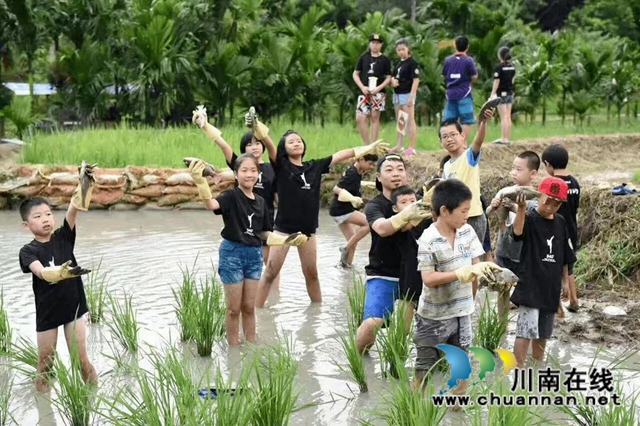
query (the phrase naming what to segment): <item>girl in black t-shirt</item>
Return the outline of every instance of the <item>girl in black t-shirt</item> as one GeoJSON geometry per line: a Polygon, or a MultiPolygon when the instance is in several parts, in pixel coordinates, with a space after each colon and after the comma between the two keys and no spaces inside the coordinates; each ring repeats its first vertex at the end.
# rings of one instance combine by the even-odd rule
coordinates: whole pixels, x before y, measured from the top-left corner
{"type": "Polygon", "coordinates": [[[227,338],[229,345],[239,345],[239,317],[242,312],[243,333],[249,342],[256,342],[254,308],[257,285],[262,272],[262,256],[261,247],[263,239],[269,245],[298,245],[306,242],[307,237],[301,234],[286,236],[276,235],[271,232],[269,213],[264,199],[252,191],[259,177],[259,161],[251,154],[245,153],[236,160],[233,168],[237,186],[220,194],[217,198],[212,199],[208,182],[202,174],[205,166],[201,160],[194,161],[189,165],[189,170],[207,209],[223,216],[224,226],[221,233],[223,240],[220,245],[218,271],[220,279],[224,285],[225,298],[227,307],[226,324],[227,338]]]}
{"type": "MultiPolygon", "coordinates": [[[[306,151],[306,143],[297,132],[290,130],[283,135],[279,142],[275,156],[270,156],[276,175],[276,183],[279,195],[279,204],[273,231],[283,235],[299,232],[309,236],[309,241],[297,248],[309,296],[312,302],[320,302],[322,298],[317,272],[316,243],[315,233],[317,228],[320,204],[320,190],[322,175],[329,172],[329,167],[338,162],[354,157],[359,158],[369,154],[383,155],[389,146],[380,140],[365,146],[342,150],[330,156],[316,160],[302,161],[306,151]]],[[[269,294],[274,279],[280,271],[288,253],[288,247],[278,247],[270,250],[267,267],[260,283],[256,303],[256,307],[263,307],[269,294]]]]}
{"type": "MultiPolygon", "coordinates": [[[[399,129],[408,129],[409,139],[409,146],[404,152],[405,155],[413,155],[416,153],[415,149],[417,129],[415,121],[415,104],[419,81],[419,67],[417,61],[412,57],[408,43],[405,39],[401,39],[396,42],[396,52],[400,59],[394,69],[391,84],[394,89],[393,102],[399,129]]],[[[397,145],[394,149],[395,152],[402,152],[404,145],[404,134],[398,131],[397,136],[397,145]]]]}
{"type": "Polygon", "coordinates": [[[494,81],[491,94],[491,98],[498,96],[502,100],[498,106],[498,110],[501,120],[502,138],[495,143],[504,144],[509,144],[510,133],[511,129],[511,118],[512,106],[514,99],[513,84],[515,76],[515,68],[511,61],[511,55],[509,47],[503,46],[498,50],[498,57],[501,63],[495,68],[494,75],[494,81]]]}

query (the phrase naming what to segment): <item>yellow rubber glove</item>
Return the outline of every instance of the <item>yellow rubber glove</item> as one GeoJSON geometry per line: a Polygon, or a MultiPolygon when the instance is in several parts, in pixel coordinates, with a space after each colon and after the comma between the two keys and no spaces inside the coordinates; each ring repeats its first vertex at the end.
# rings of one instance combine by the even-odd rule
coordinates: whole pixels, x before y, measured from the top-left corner
{"type": "Polygon", "coordinates": [[[380,157],[385,155],[389,150],[390,144],[386,143],[381,139],[368,145],[358,147],[354,148],[354,154],[356,158],[359,158],[369,154],[374,154],[380,157]]]}
{"type": "Polygon", "coordinates": [[[84,269],[79,266],[70,267],[71,261],[68,261],[63,264],[59,266],[47,267],[41,270],[41,274],[44,280],[52,284],[54,284],[69,278],[74,278],[92,271],[84,269]]]}
{"type": "Polygon", "coordinates": [[[268,135],[269,131],[268,127],[258,120],[254,107],[252,106],[247,114],[245,114],[245,125],[251,128],[253,133],[256,138],[261,141],[265,139],[268,135]]]}
{"type": "Polygon", "coordinates": [[[77,209],[83,211],[87,211],[89,207],[93,190],[96,183],[93,173],[93,168],[98,164],[89,165],[84,160],[79,168],[79,183],[72,195],[70,203],[77,209]]]}
{"type": "Polygon", "coordinates": [[[496,264],[492,262],[479,262],[479,263],[472,265],[461,267],[455,270],[456,275],[459,281],[464,283],[473,281],[475,279],[480,277],[488,280],[492,280],[493,271],[501,271],[501,267],[496,264]]]}
{"type": "Polygon", "coordinates": [[[338,196],[338,201],[351,203],[353,207],[357,209],[358,208],[363,204],[363,201],[361,197],[353,196],[350,192],[345,189],[341,189],[341,190],[338,196]]]}
{"type": "Polygon", "coordinates": [[[422,220],[426,218],[431,216],[431,209],[429,205],[419,202],[415,202],[407,207],[402,211],[391,218],[391,223],[394,229],[398,230],[402,228],[410,222],[418,219],[422,220]]]}
{"type": "Polygon", "coordinates": [[[205,168],[205,165],[203,161],[199,159],[194,160],[196,161],[192,161],[189,167],[189,171],[196,186],[198,190],[199,195],[202,200],[208,200],[212,199],[211,191],[208,183],[206,179],[202,174],[205,168]]]}
{"type": "Polygon", "coordinates": [[[271,232],[268,237],[266,242],[268,246],[281,246],[285,245],[292,246],[299,246],[307,242],[309,237],[299,232],[289,235],[282,235],[271,232]]]}
{"type": "Polygon", "coordinates": [[[221,136],[221,131],[208,123],[208,120],[206,108],[202,105],[199,105],[196,110],[193,111],[192,122],[202,129],[210,140],[214,141],[221,136]]]}
{"type": "Polygon", "coordinates": [[[375,189],[376,184],[375,183],[374,181],[361,181],[361,187],[363,187],[375,189]]]}

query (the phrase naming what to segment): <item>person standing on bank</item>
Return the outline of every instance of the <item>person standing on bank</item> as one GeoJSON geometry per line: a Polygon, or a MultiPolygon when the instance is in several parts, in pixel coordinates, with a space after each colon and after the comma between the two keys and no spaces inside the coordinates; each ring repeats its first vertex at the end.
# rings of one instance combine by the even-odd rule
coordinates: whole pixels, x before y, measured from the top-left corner
{"type": "Polygon", "coordinates": [[[471,125],[475,123],[473,101],[471,88],[471,84],[476,82],[478,78],[478,73],[473,59],[467,55],[469,44],[468,38],[464,36],[460,36],[455,39],[455,46],[456,52],[445,60],[442,73],[445,79],[446,85],[446,101],[443,116],[443,122],[459,120],[462,127],[462,132],[465,143],[470,131],[471,125]]]}
{"type": "Polygon", "coordinates": [[[511,53],[509,47],[503,46],[498,50],[498,57],[501,63],[495,68],[494,75],[494,80],[490,98],[498,96],[501,100],[498,109],[501,121],[501,138],[494,143],[508,145],[510,142],[510,135],[512,123],[511,118],[512,107],[514,99],[513,85],[516,71],[514,66],[511,61],[511,53]]]}
{"type": "MultiPolygon", "coordinates": [[[[411,52],[407,41],[403,38],[396,42],[396,52],[401,60],[395,66],[390,86],[394,87],[393,102],[397,120],[400,120],[400,110],[407,114],[405,129],[408,129],[409,137],[409,146],[404,152],[405,155],[414,155],[416,152],[415,148],[417,131],[417,127],[415,121],[415,106],[416,98],[419,82],[419,66],[417,61],[411,56],[411,52]]],[[[397,146],[391,151],[396,152],[402,152],[404,145],[404,137],[402,133],[398,132],[397,137],[397,146]]]]}
{"type": "MultiPolygon", "coordinates": [[[[281,235],[293,234],[299,232],[309,237],[307,242],[297,247],[308,294],[312,302],[321,302],[322,298],[317,269],[317,245],[315,234],[318,227],[322,175],[329,172],[329,168],[339,162],[351,158],[361,158],[369,154],[384,155],[388,149],[388,144],[378,141],[368,145],[339,151],[327,157],[315,160],[303,161],[307,144],[296,131],[290,130],[283,135],[278,144],[276,156],[270,158],[276,174],[276,181],[279,197],[279,204],[275,220],[274,232],[281,235]]],[[[255,307],[264,307],[275,278],[279,274],[288,253],[288,246],[270,248],[266,269],[259,284],[255,307]]]]}
{"type": "Polygon", "coordinates": [[[374,33],[369,36],[369,49],[358,60],[352,76],[354,81],[362,93],[358,98],[356,113],[356,124],[365,146],[378,139],[380,120],[380,113],[385,110],[386,101],[385,88],[391,83],[391,62],[382,52],[383,40],[380,35],[374,33]],[[366,122],[370,117],[371,129],[370,133],[366,122]]]}

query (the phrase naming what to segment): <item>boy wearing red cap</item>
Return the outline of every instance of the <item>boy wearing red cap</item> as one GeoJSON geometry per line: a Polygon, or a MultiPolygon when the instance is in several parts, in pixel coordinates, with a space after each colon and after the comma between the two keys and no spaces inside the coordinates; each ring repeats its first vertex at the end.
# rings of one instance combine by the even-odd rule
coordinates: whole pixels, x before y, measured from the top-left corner
{"type": "Polygon", "coordinates": [[[526,200],[523,194],[517,197],[517,212],[513,227],[514,240],[523,242],[520,260],[520,280],[510,300],[519,307],[514,350],[518,368],[523,368],[530,343],[532,342],[532,356],[537,361],[542,361],[547,341],[552,336],[555,314],[559,305],[563,279],[568,278],[568,265],[576,261],[564,218],[556,212],[567,199],[568,186],[562,179],[554,177],[546,177],[537,188],[541,192],[536,210],[526,210],[526,200]]]}

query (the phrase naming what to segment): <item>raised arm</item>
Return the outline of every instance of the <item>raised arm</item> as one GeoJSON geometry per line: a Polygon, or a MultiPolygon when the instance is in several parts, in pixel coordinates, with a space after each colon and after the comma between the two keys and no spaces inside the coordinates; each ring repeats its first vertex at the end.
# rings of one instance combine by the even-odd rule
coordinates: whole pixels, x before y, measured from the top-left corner
{"type": "Polygon", "coordinates": [[[274,164],[277,159],[277,147],[269,135],[269,128],[258,119],[256,114],[255,107],[251,106],[245,116],[245,126],[251,128],[255,138],[263,143],[270,159],[274,164]]]}
{"type": "Polygon", "coordinates": [[[223,152],[227,163],[231,162],[233,155],[233,150],[226,141],[222,138],[220,130],[208,123],[208,119],[206,109],[201,105],[194,110],[192,119],[193,123],[202,129],[209,139],[217,144],[223,152]]]}
{"type": "Polygon", "coordinates": [[[526,205],[526,197],[522,194],[518,194],[516,200],[517,206],[516,217],[513,224],[513,232],[515,236],[520,236],[523,234],[525,221],[526,205]]]}
{"type": "Polygon", "coordinates": [[[331,166],[335,165],[335,164],[350,158],[359,158],[369,154],[374,154],[379,156],[383,156],[387,153],[389,148],[389,144],[382,141],[384,140],[379,140],[375,142],[368,145],[356,147],[357,148],[345,149],[334,153],[332,157],[331,166]]]}
{"type": "Polygon", "coordinates": [[[65,218],[72,230],[74,229],[77,221],[78,210],[87,211],[90,204],[92,193],[96,183],[93,173],[94,173],[94,168],[98,164],[88,164],[84,160],[79,168],[79,183],[72,195],[68,209],[65,218]]]}
{"type": "Polygon", "coordinates": [[[476,156],[480,151],[483,143],[485,139],[486,133],[487,119],[493,116],[493,111],[487,110],[484,117],[479,117],[479,123],[478,121],[477,131],[472,144],[472,150],[476,156]]]}

